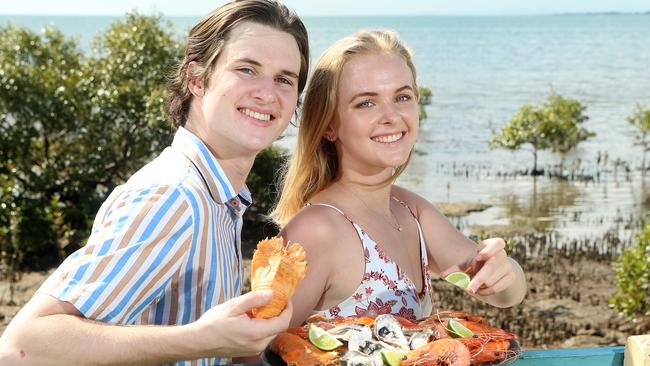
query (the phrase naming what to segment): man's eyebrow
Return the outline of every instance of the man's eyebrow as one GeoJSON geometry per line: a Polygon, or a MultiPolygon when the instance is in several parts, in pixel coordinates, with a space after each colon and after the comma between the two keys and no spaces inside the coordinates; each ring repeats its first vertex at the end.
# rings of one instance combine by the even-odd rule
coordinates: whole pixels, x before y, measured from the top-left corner
{"type": "Polygon", "coordinates": [[[235,60],[235,62],[241,62],[251,64],[257,66],[262,66],[261,63],[253,59],[244,57],[245,58],[240,58],[235,60]]]}
{"type": "MultiPolygon", "coordinates": [[[[262,67],[261,63],[253,59],[249,58],[241,58],[236,60],[236,62],[241,62],[250,64],[255,66],[262,67]]],[[[287,70],[282,70],[280,74],[285,75],[292,78],[299,79],[299,76],[295,72],[287,70]]]]}
{"type": "Polygon", "coordinates": [[[297,74],[294,72],[287,70],[282,70],[282,74],[294,79],[298,80],[299,78],[298,74],[297,74]]]}
{"type": "MultiPolygon", "coordinates": [[[[350,98],[350,102],[351,102],[360,97],[373,97],[378,95],[378,93],[374,92],[361,92],[354,95],[350,98]]],[[[401,92],[405,90],[409,90],[413,91],[413,87],[409,85],[405,85],[395,90],[395,94],[401,92]]]]}

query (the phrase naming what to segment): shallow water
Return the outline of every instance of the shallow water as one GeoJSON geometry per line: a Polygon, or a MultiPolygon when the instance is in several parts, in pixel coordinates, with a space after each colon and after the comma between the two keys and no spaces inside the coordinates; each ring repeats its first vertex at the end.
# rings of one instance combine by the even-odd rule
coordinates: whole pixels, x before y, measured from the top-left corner
{"type": "MultiPolygon", "coordinates": [[[[531,226],[536,230],[554,230],[569,238],[599,235],[612,229],[622,238],[630,237],[635,229],[631,223],[650,211],[650,175],[643,180],[639,171],[642,149],[632,144],[635,130],[624,121],[638,102],[650,108],[650,15],[565,15],[561,16],[483,16],[363,17],[304,17],[309,32],[313,61],[333,41],[361,28],[388,28],[397,30],[414,51],[419,84],[433,89],[433,104],[426,108],[430,117],[423,122],[411,165],[398,182],[435,202],[479,201],[493,205],[488,209],[454,221],[466,232],[473,225],[531,226]],[[493,134],[526,103],[540,104],[551,89],[566,97],[577,99],[586,106],[589,119],[583,126],[598,134],[567,156],[566,169],[595,177],[594,181],[564,181],[542,177],[499,177],[498,173],[509,175],[518,170],[532,169],[532,152],[524,150],[513,152],[489,149],[488,142],[493,134]]],[[[57,25],[68,35],[77,35],[81,49],[89,52],[91,38],[119,17],[30,17],[0,16],[0,25],[8,21],[37,30],[47,24],[57,25]]],[[[181,38],[198,17],[170,17],[174,31],[181,38]]],[[[539,158],[539,165],[547,169],[559,164],[560,158],[544,151],[539,158]]],[[[291,150],[295,139],[295,129],[290,129],[278,145],[291,150]]]]}
{"type": "MultiPolygon", "coordinates": [[[[460,161],[444,162],[435,160],[435,154],[419,154],[415,153],[408,168],[398,180],[399,184],[412,190],[433,202],[480,202],[492,206],[483,211],[471,213],[463,217],[449,219],[466,234],[479,234],[480,228],[501,227],[517,232],[534,232],[553,231],[558,234],[557,239],[602,238],[608,231],[623,241],[629,241],[638,233],[640,220],[650,212],[650,171],[643,176],[639,170],[627,172],[621,167],[603,166],[595,167],[593,171],[587,170],[595,178],[588,180],[571,180],[542,176],[536,177],[510,174],[517,168],[502,167],[498,169],[490,165],[489,161],[481,165],[460,161]]],[[[295,138],[292,134],[277,144],[283,148],[291,149],[295,138]]],[[[516,156],[520,153],[513,153],[511,159],[520,159],[526,161],[527,156],[516,156]]],[[[499,154],[488,150],[485,154],[499,154]]],[[[415,145],[418,152],[422,143],[415,145]]]]}
{"type": "MultiPolygon", "coordinates": [[[[333,40],[348,32],[361,27],[384,27],[396,29],[414,50],[419,83],[434,90],[433,103],[427,109],[429,118],[423,122],[411,165],[398,182],[435,202],[477,201],[493,205],[488,209],[454,221],[463,231],[471,233],[470,226],[502,225],[512,227],[531,227],[535,230],[555,230],[563,238],[599,237],[610,230],[623,240],[629,239],[639,228],[633,224],[650,210],[650,175],[643,180],[639,171],[642,149],[633,145],[634,129],[625,121],[639,102],[650,108],[650,16],[598,16],[463,17],[376,18],[354,18],[329,23],[324,19],[308,24],[314,43],[314,54],[320,54],[321,39],[333,40]],[[533,157],[531,150],[512,152],[490,149],[487,144],[492,135],[526,103],[540,104],[551,90],[584,103],[589,120],[583,126],[596,133],[595,137],[583,143],[566,157],[565,172],[574,172],[593,177],[593,181],[565,181],[546,177],[512,176],[512,172],[532,169],[533,157]],[[499,173],[511,176],[504,179],[499,173]]],[[[540,152],[538,165],[556,170],[561,158],[547,152],[540,152]]],[[[290,130],[280,145],[291,149],[295,130],[290,130]]]]}

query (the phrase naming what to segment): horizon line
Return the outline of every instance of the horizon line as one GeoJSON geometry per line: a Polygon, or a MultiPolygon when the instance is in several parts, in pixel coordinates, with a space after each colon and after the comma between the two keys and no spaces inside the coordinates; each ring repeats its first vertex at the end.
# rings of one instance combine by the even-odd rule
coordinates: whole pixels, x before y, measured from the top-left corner
{"type": "MultiPolygon", "coordinates": [[[[558,12],[518,13],[440,13],[418,14],[375,14],[371,15],[355,14],[306,14],[300,16],[302,17],[362,17],[366,18],[379,17],[417,17],[440,16],[474,16],[478,17],[501,16],[553,16],[576,15],[650,15],[650,9],[642,11],[587,11],[565,12],[558,12]]],[[[122,16],[135,10],[137,13],[147,15],[159,15],[163,17],[202,17],[206,14],[175,14],[171,15],[160,12],[141,12],[136,9],[132,9],[119,14],[115,13],[105,14],[95,14],[91,13],[85,14],[54,14],[40,13],[36,14],[16,13],[0,13],[0,16],[24,16],[55,17],[59,16],[64,17],[105,17],[122,16]]]]}

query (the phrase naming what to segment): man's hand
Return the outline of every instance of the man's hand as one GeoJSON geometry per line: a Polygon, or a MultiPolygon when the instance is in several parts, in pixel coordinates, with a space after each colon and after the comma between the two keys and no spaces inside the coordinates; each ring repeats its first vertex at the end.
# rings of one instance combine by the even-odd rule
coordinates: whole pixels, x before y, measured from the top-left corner
{"type": "Polygon", "coordinates": [[[201,316],[196,322],[187,326],[193,328],[197,343],[201,353],[200,357],[234,357],[255,355],[261,353],[274,337],[279,333],[287,329],[292,315],[292,306],[290,301],[285,309],[279,316],[269,319],[262,319],[252,318],[249,314],[252,309],[268,303],[273,298],[273,291],[260,291],[250,292],[214,307],[201,316]]]}

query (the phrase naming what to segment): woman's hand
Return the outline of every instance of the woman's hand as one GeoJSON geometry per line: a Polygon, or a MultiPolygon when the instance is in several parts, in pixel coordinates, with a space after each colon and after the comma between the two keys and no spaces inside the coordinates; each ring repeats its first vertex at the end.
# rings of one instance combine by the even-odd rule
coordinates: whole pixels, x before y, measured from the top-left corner
{"type": "Polygon", "coordinates": [[[471,280],[466,290],[471,294],[475,294],[481,296],[489,296],[503,291],[511,286],[516,281],[516,274],[513,266],[513,262],[509,259],[505,250],[505,241],[501,238],[491,238],[482,241],[477,245],[478,252],[474,258],[467,264],[459,266],[453,266],[442,273],[443,278],[449,274],[456,271],[462,271],[470,275],[471,280]]]}

